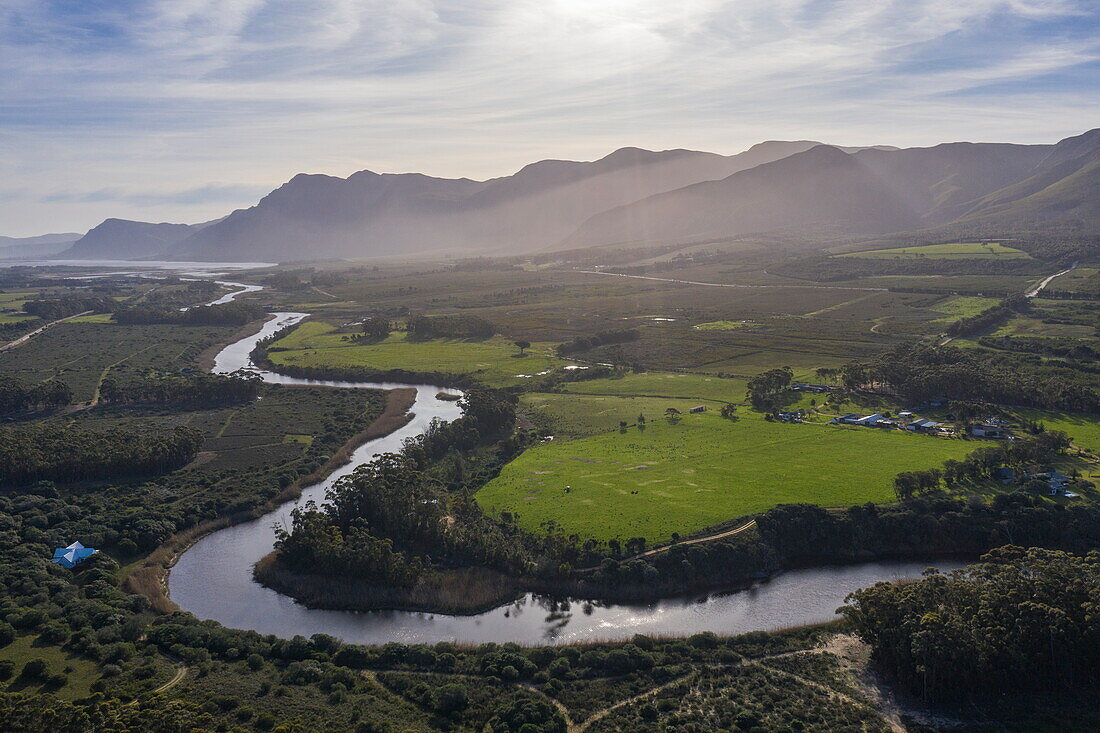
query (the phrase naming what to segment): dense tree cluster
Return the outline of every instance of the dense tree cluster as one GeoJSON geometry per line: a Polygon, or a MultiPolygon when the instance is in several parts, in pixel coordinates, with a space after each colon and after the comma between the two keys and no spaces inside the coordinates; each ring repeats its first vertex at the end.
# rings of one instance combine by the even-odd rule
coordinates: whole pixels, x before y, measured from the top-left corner
{"type": "Polygon", "coordinates": [[[0,485],[21,485],[43,480],[67,482],[124,478],[162,473],[180,468],[192,460],[204,443],[204,434],[187,426],[161,432],[140,432],[123,429],[97,431],[71,427],[60,429],[55,426],[35,425],[25,427],[0,429],[0,485]]]}
{"type": "Polygon", "coordinates": [[[1048,464],[1058,458],[1070,445],[1070,438],[1062,431],[1044,431],[1034,436],[1012,442],[1006,442],[980,447],[961,460],[949,459],[938,469],[927,469],[903,472],[896,477],[894,484],[895,491],[899,499],[909,499],[915,495],[940,490],[941,484],[952,489],[969,482],[991,481],[998,468],[1009,468],[1020,474],[1029,466],[1048,464]]]}
{"type": "Polygon", "coordinates": [[[1046,337],[981,336],[978,341],[983,346],[1001,350],[1035,354],[1046,356],[1065,358],[1083,361],[1094,361],[1100,358],[1100,351],[1084,343],[1079,339],[1046,337]]]}
{"type": "Polygon", "coordinates": [[[384,339],[391,333],[392,327],[391,322],[388,318],[379,316],[372,316],[364,319],[361,325],[362,329],[362,336],[368,339],[384,339]]]}
{"type": "Polygon", "coordinates": [[[240,404],[252,401],[258,396],[262,381],[259,376],[251,373],[242,373],[223,375],[192,371],[186,374],[135,374],[115,371],[104,379],[100,388],[100,401],[109,404],[152,404],[205,407],[240,404]]]}
{"type": "Polygon", "coordinates": [[[763,411],[769,411],[774,409],[781,394],[789,388],[793,378],[793,373],[790,367],[784,367],[770,370],[757,375],[750,379],[747,384],[747,393],[750,402],[755,409],[763,411]]]}
{"type": "Polygon", "coordinates": [[[107,297],[91,297],[87,298],[68,297],[55,299],[33,300],[25,302],[22,307],[26,313],[48,320],[54,320],[71,316],[88,311],[101,312],[113,312],[118,306],[118,301],[107,297]]]}
{"type": "Polygon", "coordinates": [[[72,397],[71,388],[65,383],[55,378],[27,386],[15,378],[0,376],[0,415],[34,410],[55,408],[70,404],[72,397]]]}
{"type": "Polygon", "coordinates": [[[1021,294],[1012,296],[1003,300],[997,304],[974,315],[953,321],[946,330],[947,335],[954,337],[968,336],[991,328],[1001,324],[1015,315],[1026,313],[1030,310],[1030,300],[1025,296],[1021,294]]]}
{"type": "Polygon", "coordinates": [[[875,660],[901,683],[925,699],[938,702],[1071,687],[1077,689],[1100,686],[1100,552],[1081,557],[1051,550],[1006,546],[983,556],[983,562],[946,575],[933,575],[915,583],[892,585],[883,583],[853,593],[843,611],[860,636],[872,645],[875,660]]]}
{"type": "Polygon", "coordinates": [[[291,529],[278,528],[275,549],[281,562],[293,571],[363,579],[400,588],[410,587],[415,584],[423,570],[423,563],[418,559],[393,550],[393,541],[372,536],[367,526],[353,520],[346,531],[340,526],[331,522],[328,516],[311,503],[305,507],[293,509],[291,529]]]}
{"type": "Polygon", "coordinates": [[[197,307],[184,310],[139,305],[115,311],[114,320],[119,323],[129,325],[142,324],[238,326],[266,317],[267,311],[259,304],[244,302],[232,302],[223,304],[197,307]]]}
{"type": "Polygon", "coordinates": [[[1023,361],[1024,357],[1009,357],[972,349],[917,344],[904,346],[878,356],[871,362],[850,362],[841,367],[841,379],[848,389],[894,394],[909,403],[917,404],[936,399],[946,399],[1021,405],[1086,412],[1100,411],[1100,394],[1084,376],[1071,370],[1023,361]]]}
{"type": "Polygon", "coordinates": [[[496,328],[492,323],[480,317],[469,315],[441,315],[439,316],[413,316],[408,319],[406,327],[409,337],[416,339],[451,338],[488,338],[496,334],[496,328]]]}
{"type": "Polygon", "coordinates": [[[566,342],[560,344],[555,348],[558,356],[567,356],[586,351],[602,346],[635,341],[639,339],[640,335],[637,329],[624,329],[600,331],[590,336],[577,336],[566,342]]]}

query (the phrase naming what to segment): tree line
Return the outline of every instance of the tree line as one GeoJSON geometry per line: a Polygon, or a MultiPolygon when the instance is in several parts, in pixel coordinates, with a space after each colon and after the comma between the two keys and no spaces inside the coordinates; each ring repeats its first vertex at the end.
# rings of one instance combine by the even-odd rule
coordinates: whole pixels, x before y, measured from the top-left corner
{"type": "Polygon", "coordinates": [[[87,311],[102,312],[112,312],[119,306],[118,301],[107,297],[90,297],[86,298],[67,297],[61,298],[26,301],[21,308],[27,313],[41,318],[45,320],[55,320],[79,314],[87,311]]]}
{"type": "Polygon", "coordinates": [[[983,336],[978,339],[979,344],[986,347],[1007,351],[1035,354],[1064,358],[1082,361],[1094,361],[1100,358],[1100,351],[1084,343],[1080,340],[1062,337],[1043,337],[983,336]]]}
{"type": "Polygon", "coordinates": [[[1017,294],[1004,299],[995,305],[972,316],[962,318],[952,322],[946,330],[947,335],[954,337],[968,336],[986,330],[1003,323],[1015,315],[1030,312],[1030,300],[1022,294],[1017,294]]]}
{"type": "Polygon", "coordinates": [[[881,583],[851,594],[842,612],[862,639],[872,645],[874,661],[906,688],[929,702],[958,702],[969,699],[991,699],[1006,695],[1068,689],[1084,690],[1100,686],[1100,626],[1095,615],[1100,605],[1100,551],[1083,556],[1042,549],[1005,546],[982,557],[982,562],[945,575],[933,574],[918,582],[894,585],[881,583]]]}
{"type": "Polygon", "coordinates": [[[1070,445],[1070,438],[1062,431],[1043,431],[1034,436],[1013,442],[1004,442],[976,449],[961,460],[949,459],[939,468],[924,469],[899,473],[894,482],[895,492],[899,499],[909,499],[916,495],[940,490],[941,484],[950,490],[968,482],[992,481],[998,469],[1009,468],[1018,473],[1030,465],[1049,464],[1063,454],[1070,445]]]}
{"type": "Polygon", "coordinates": [[[267,311],[261,305],[245,302],[232,302],[224,304],[194,307],[187,310],[181,310],[154,306],[138,305],[114,311],[114,319],[117,323],[131,325],[193,325],[240,326],[266,317],[267,311]]]}
{"type": "Polygon", "coordinates": [[[51,379],[30,385],[26,385],[12,377],[0,376],[0,415],[4,415],[35,410],[58,408],[70,404],[72,397],[72,390],[65,382],[55,379],[51,379]]]}
{"type": "Polygon", "coordinates": [[[784,367],[770,370],[757,375],[750,379],[747,384],[747,395],[752,406],[756,409],[762,411],[772,411],[778,406],[780,395],[790,387],[793,377],[792,369],[788,366],[784,367]]]}
{"type": "Polygon", "coordinates": [[[10,486],[27,484],[42,480],[65,482],[114,479],[162,473],[178,469],[191,461],[202,447],[205,435],[191,427],[175,427],[171,431],[143,432],[118,428],[101,431],[70,427],[36,425],[24,427],[0,429],[0,483],[10,486]]]}
{"type": "Polygon", "coordinates": [[[195,371],[187,374],[135,374],[115,371],[104,379],[100,388],[100,402],[111,404],[153,404],[207,407],[240,404],[253,401],[258,395],[263,380],[257,375],[250,373],[223,375],[195,371]]]}
{"type": "Polygon", "coordinates": [[[452,338],[491,338],[496,332],[496,327],[486,319],[470,315],[441,315],[437,316],[412,316],[407,321],[406,329],[409,337],[415,339],[452,338]]]}
{"type": "Polygon", "coordinates": [[[624,329],[600,331],[590,336],[577,336],[556,346],[556,352],[558,356],[566,356],[590,350],[601,346],[635,341],[639,339],[640,335],[637,329],[624,329]]]}
{"type": "Polygon", "coordinates": [[[911,344],[886,352],[867,362],[849,362],[841,367],[840,378],[847,389],[893,394],[912,405],[938,399],[987,402],[1086,412],[1100,411],[1100,395],[1083,374],[1072,369],[1060,368],[1014,355],[990,354],[979,350],[921,344],[911,344]]]}

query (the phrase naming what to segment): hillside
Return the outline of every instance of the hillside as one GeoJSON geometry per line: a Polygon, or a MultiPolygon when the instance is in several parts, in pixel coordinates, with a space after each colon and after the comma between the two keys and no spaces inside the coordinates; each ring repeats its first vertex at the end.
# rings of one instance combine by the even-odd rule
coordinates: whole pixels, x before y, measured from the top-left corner
{"type": "Polygon", "coordinates": [[[78,233],[53,233],[28,237],[14,237],[0,236],[0,259],[47,257],[58,253],[66,249],[82,236],[78,233]]]}
{"type": "Polygon", "coordinates": [[[584,224],[563,246],[575,247],[615,242],[667,241],[697,241],[768,231],[813,227],[831,231],[873,234],[913,226],[920,216],[856,157],[833,147],[822,145],[797,155],[731,175],[724,180],[702,183],[650,198],[598,215],[584,224]]]}
{"type": "Polygon", "coordinates": [[[193,227],[185,224],[159,223],[150,223],[109,218],[89,231],[69,248],[56,256],[60,259],[154,259],[165,254],[170,247],[183,239],[193,231],[193,227]]]}
{"type": "Polygon", "coordinates": [[[653,151],[625,147],[595,162],[548,160],[528,165],[513,175],[481,182],[464,179],[444,179],[415,174],[378,174],[365,170],[346,178],[300,174],[249,209],[236,211],[220,223],[183,241],[172,253],[177,258],[219,259],[231,252],[235,259],[302,259],[302,243],[308,243],[310,257],[345,257],[417,253],[446,250],[530,252],[558,242],[593,214],[649,196],[702,181],[716,179],[808,149],[818,143],[770,141],[733,156],[685,150],[653,151]]]}

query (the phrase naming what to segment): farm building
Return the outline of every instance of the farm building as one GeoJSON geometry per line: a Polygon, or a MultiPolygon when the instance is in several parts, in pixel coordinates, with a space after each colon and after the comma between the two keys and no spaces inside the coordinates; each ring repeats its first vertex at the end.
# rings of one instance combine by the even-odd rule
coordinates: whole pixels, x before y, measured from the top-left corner
{"type": "Polygon", "coordinates": [[[859,418],[858,414],[850,413],[845,415],[834,418],[831,422],[838,424],[855,424],[859,418]]]}
{"type": "Polygon", "coordinates": [[[906,429],[913,432],[922,432],[929,433],[937,431],[940,427],[941,423],[922,418],[911,422],[906,427],[906,429]]]}
{"type": "Polygon", "coordinates": [[[707,407],[704,405],[701,405],[690,408],[689,412],[693,414],[705,412],[707,407]]]}
{"type": "Polygon", "coordinates": [[[54,551],[52,561],[66,568],[71,569],[99,551],[86,547],[77,541],[64,548],[59,548],[54,551]]]}
{"type": "Polygon", "coordinates": [[[977,424],[972,426],[970,432],[976,437],[999,438],[1003,438],[1008,435],[1008,431],[1001,425],[990,423],[977,424]]]}

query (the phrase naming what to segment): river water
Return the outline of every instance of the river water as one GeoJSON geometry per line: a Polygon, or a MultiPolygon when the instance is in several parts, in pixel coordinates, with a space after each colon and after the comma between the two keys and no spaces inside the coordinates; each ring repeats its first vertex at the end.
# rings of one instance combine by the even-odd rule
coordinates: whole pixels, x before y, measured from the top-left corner
{"type": "MultiPolygon", "coordinates": [[[[531,594],[480,615],[464,616],[391,611],[360,612],[307,609],[286,596],[258,585],[252,578],[252,565],[272,550],[276,525],[288,525],[291,508],[310,499],[320,503],[332,483],[380,453],[400,450],[405,439],[420,433],[433,419],[453,420],[461,414],[456,402],[436,399],[437,392],[455,392],[431,385],[419,385],[413,411],[413,420],[397,432],[359,447],[349,463],[318,484],[307,488],[298,502],[292,502],[256,520],[211,533],[184,552],[168,577],[170,597],[182,608],[204,619],[213,619],[226,626],[286,637],[326,633],[352,643],[514,642],[532,644],[628,639],[636,633],[674,635],[711,631],[721,634],[735,634],[830,621],[848,593],[876,582],[918,578],[928,562],[882,562],[791,571],[746,590],[662,600],[646,604],[601,604],[579,600],[559,601],[531,594]]],[[[227,373],[244,367],[260,373],[265,381],[282,384],[309,384],[345,388],[391,389],[408,385],[324,381],[298,379],[256,369],[248,357],[257,341],[305,318],[307,313],[275,313],[259,332],[228,346],[216,356],[214,372],[227,373]]],[[[941,571],[960,567],[960,563],[936,562],[941,571]]]]}

